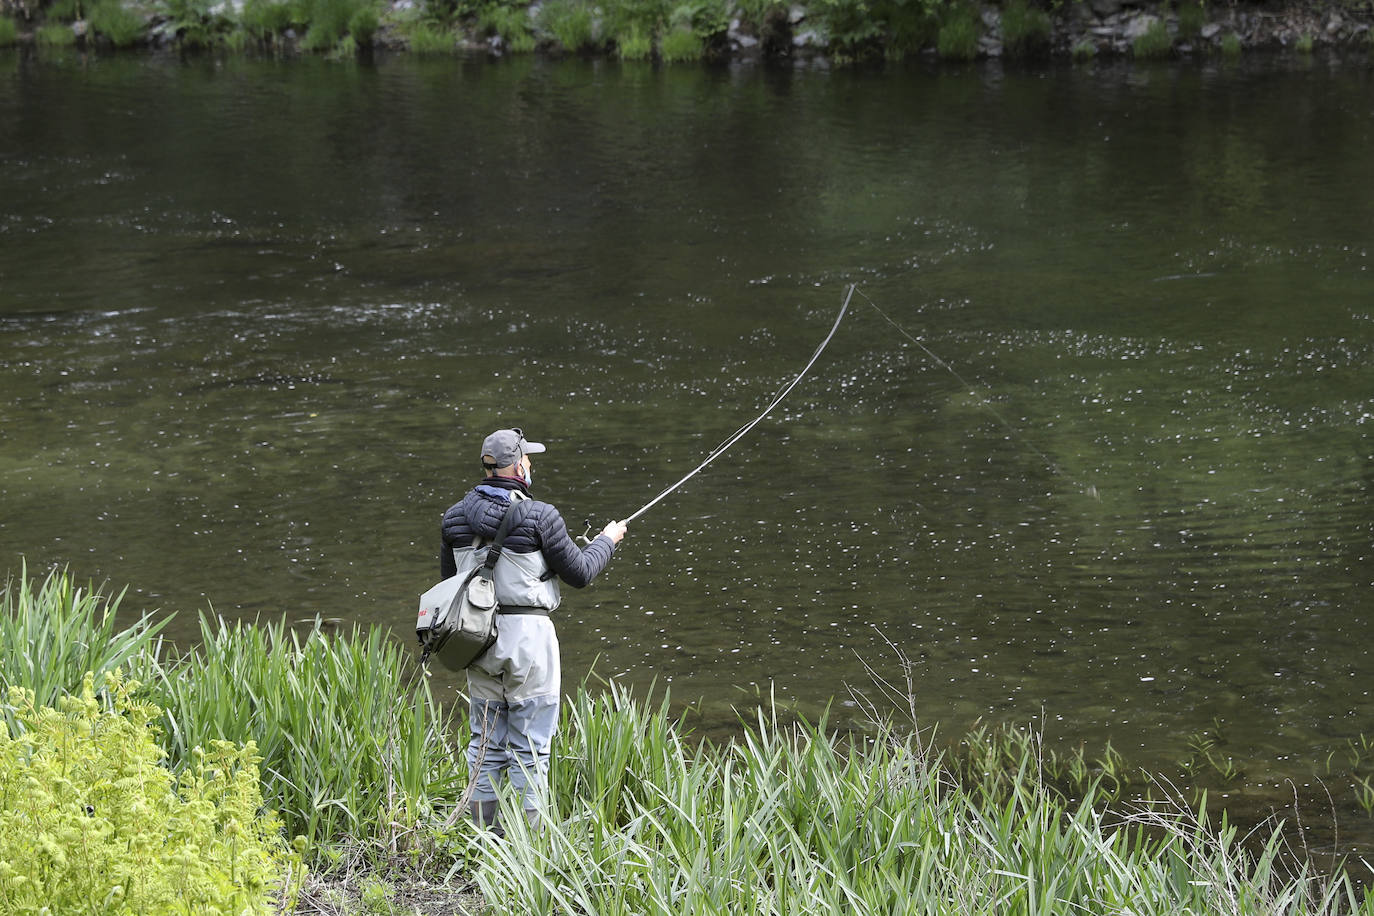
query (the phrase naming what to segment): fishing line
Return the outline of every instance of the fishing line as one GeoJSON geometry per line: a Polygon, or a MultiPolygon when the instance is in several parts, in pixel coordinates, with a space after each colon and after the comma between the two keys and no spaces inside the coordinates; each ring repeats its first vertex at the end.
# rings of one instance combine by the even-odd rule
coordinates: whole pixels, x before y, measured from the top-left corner
{"type": "Polygon", "coordinates": [[[774,409],[807,374],[835,335],[845,315],[858,285],[851,284],[840,310],[830,330],[799,374],[784,386],[762,413],[741,427],[716,446],[698,466],[675,483],[665,489],[633,514],[622,521],[628,525],[700,472],[713,461],[746,435],[774,409]]]}
{"type": "MultiPolygon", "coordinates": [[[[988,400],[978,393],[977,389],[951,366],[932,351],[922,342],[908,332],[881,309],[873,299],[856,286],[851,286],[851,292],[856,291],[886,321],[904,337],[918,347],[937,364],[944,368],[972,394],[979,399],[980,404],[994,416],[1020,444],[1028,448],[1040,457],[1052,472],[1079,487],[1085,486],[1067,474],[1048,455],[1022,436],[1019,431],[996,410],[988,400]]],[[[1094,484],[1084,487],[1085,494],[1095,499],[1101,499],[1094,484]]]]}

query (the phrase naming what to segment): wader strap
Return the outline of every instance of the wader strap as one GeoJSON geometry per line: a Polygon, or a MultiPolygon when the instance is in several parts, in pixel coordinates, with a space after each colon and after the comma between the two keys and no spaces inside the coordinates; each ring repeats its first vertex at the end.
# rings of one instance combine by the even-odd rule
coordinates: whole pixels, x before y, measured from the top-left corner
{"type": "Polygon", "coordinates": [[[503,615],[514,615],[547,616],[551,614],[550,610],[542,607],[514,605],[500,605],[498,609],[497,613],[503,615]]]}
{"type": "Polygon", "coordinates": [[[519,502],[512,500],[504,515],[493,542],[488,548],[484,564],[485,569],[484,576],[490,580],[493,570],[501,555],[506,537],[512,528],[519,524],[527,514],[530,508],[523,500],[519,502]]]}

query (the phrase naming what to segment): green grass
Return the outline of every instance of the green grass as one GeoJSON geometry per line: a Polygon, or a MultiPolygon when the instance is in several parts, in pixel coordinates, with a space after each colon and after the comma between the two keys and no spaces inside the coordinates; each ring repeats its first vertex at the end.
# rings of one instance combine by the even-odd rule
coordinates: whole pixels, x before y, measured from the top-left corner
{"type": "Polygon", "coordinates": [[[507,50],[518,53],[526,53],[535,49],[536,43],[530,24],[530,20],[526,7],[492,4],[483,9],[478,18],[478,28],[481,33],[500,35],[507,50]]]}
{"type": "Polygon", "coordinates": [[[273,0],[246,0],[240,15],[240,26],[259,39],[271,40],[291,27],[293,23],[293,8],[290,3],[273,0]]]}
{"type": "Polygon", "coordinates": [[[884,23],[880,15],[875,15],[867,0],[814,0],[807,8],[809,17],[818,21],[831,46],[847,59],[861,57],[884,32],[884,23]]]}
{"type": "Polygon", "coordinates": [[[360,46],[352,34],[348,34],[341,38],[328,55],[329,59],[336,61],[347,61],[355,59],[358,55],[360,46]]]}
{"type": "Polygon", "coordinates": [[[453,33],[447,29],[424,22],[413,24],[406,34],[409,50],[419,54],[429,54],[452,53],[457,50],[455,37],[453,33]]]}
{"type": "Polygon", "coordinates": [[[298,18],[310,24],[301,42],[302,49],[312,51],[336,51],[340,40],[347,35],[351,35],[357,44],[369,44],[379,25],[379,14],[373,0],[300,0],[301,6],[298,18]]]}
{"type": "Polygon", "coordinates": [[[176,768],[191,759],[193,749],[219,739],[240,743],[254,740],[261,755],[265,798],[280,813],[289,833],[304,835],[313,845],[346,836],[383,843],[433,817],[440,800],[455,798],[455,782],[465,770],[450,758],[442,714],[415,669],[412,653],[378,628],[331,635],[313,627],[303,632],[280,623],[245,624],[201,617],[201,644],[187,656],[135,671],[149,682],[150,698],[165,710],[169,759],[176,768]]]}
{"type": "Polygon", "coordinates": [[[70,24],[60,22],[50,22],[41,26],[36,30],[35,37],[38,44],[42,46],[53,47],[65,47],[74,45],[76,40],[70,24]]]}
{"type": "Polygon", "coordinates": [[[653,49],[652,38],[637,25],[631,25],[626,33],[616,37],[617,54],[623,60],[647,60],[652,57],[653,49]]]}
{"type": "Polygon", "coordinates": [[[89,10],[89,3],[85,0],[55,0],[47,7],[47,19],[54,20],[73,21],[86,18],[89,10]]]}
{"type": "Polygon", "coordinates": [[[664,32],[672,12],[667,0],[604,0],[598,5],[603,13],[603,34],[610,36],[615,43],[617,51],[624,58],[623,49],[626,44],[631,44],[635,54],[642,50],[643,41],[648,40],[648,53],[652,55],[653,37],[664,32]]]}
{"type": "Polygon", "coordinates": [[[1243,50],[1242,42],[1239,36],[1235,33],[1228,33],[1222,40],[1220,45],[1223,55],[1234,58],[1240,56],[1243,50]]]}
{"type": "Polygon", "coordinates": [[[7,16],[0,15],[0,47],[7,47],[16,44],[18,40],[18,29],[17,25],[13,19],[7,16]]]}
{"type": "Polygon", "coordinates": [[[1188,0],[1177,7],[1178,25],[1178,36],[1185,40],[1192,40],[1197,38],[1206,23],[1206,14],[1202,3],[1197,0],[1188,0]]]}
{"type": "MultiPolygon", "coordinates": [[[[366,47],[371,45],[380,25],[380,16],[377,8],[372,2],[367,2],[356,8],[347,23],[347,37],[352,38],[356,47],[366,47]]],[[[341,50],[336,45],[336,52],[341,50]]]]}
{"type": "MultiPolygon", "coordinates": [[[[597,692],[582,686],[565,705],[551,766],[552,805],[538,834],[511,810],[504,843],[492,843],[462,817],[464,721],[447,722],[414,666],[414,651],[377,628],[331,632],[320,626],[232,623],[202,615],[199,647],[184,655],[166,652],[146,617],[123,630],[112,625],[112,601],[56,572],[39,584],[23,573],[4,589],[0,683],[79,695],[84,679],[70,672],[128,662],[147,699],[162,709],[156,733],[171,773],[196,776],[200,748],[256,748],[264,804],[280,813],[288,833],[312,837],[317,866],[328,868],[339,843],[371,850],[371,868],[420,861],[456,880],[476,880],[490,904],[509,916],[558,913],[639,914],[977,913],[1052,916],[1130,912],[1139,916],[1374,916],[1374,896],[1362,900],[1343,871],[1332,880],[1315,875],[1288,853],[1277,828],[1242,837],[1226,820],[1209,821],[1205,799],[1190,806],[1173,789],[1128,766],[1114,751],[1054,753],[1033,729],[986,726],[942,755],[913,730],[878,721],[844,733],[764,708],[741,723],[735,737],[718,744],[686,733],[665,698],[647,703],[614,683],[597,692]],[[1147,807],[1128,808],[1141,789],[1155,801],[1147,807]]],[[[1374,809],[1369,775],[1358,772],[1374,742],[1363,737],[1349,747],[1354,798],[1374,809]]],[[[375,878],[368,905],[379,911],[393,905],[383,876],[375,878]]],[[[1192,742],[1202,761],[1223,739],[1219,733],[1192,742]]]]}
{"type": "Polygon", "coordinates": [[[1314,38],[1312,34],[1308,33],[1303,33],[1296,42],[1296,48],[1300,54],[1309,54],[1313,51],[1314,45],[1314,38]]]}
{"type": "Polygon", "coordinates": [[[937,40],[937,47],[941,58],[952,60],[973,60],[978,52],[979,23],[977,11],[970,6],[960,5],[948,9],[940,27],[937,40]]]}
{"type": "Polygon", "coordinates": [[[1048,14],[1043,10],[1032,6],[1025,0],[1011,0],[1003,11],[1001,20],[1004,46],[1012,56],[1028,56],[1045,52],[1049,47],[1051,31],[1051,22],[1048,14]]]}
{"type": "Polygon", "coordinates": [[[106,37],[115,47],[130,47],[142,41],[146,34],[146,23],[142,16],[124,6],[117,0],[102,0],[92,8],[90,16],[90,25],[97,33],[106,37]]]}
{"type": "Polygon", "coordinates": [[[874,7],[874,12],[886,25],[884,55],[891,59],[900,59],[933,45],[938,40],[939,20],[934,11],[936,6],[914,0],[881,0],[874,7]]]}
{"type": "MultiPolygon", "coordinates": [[[[110,597],[102,589],[88,584],[83,587],[66,569],[52,571],[40,581],[29,576],[25,565],[17,578],[9,578],[0,592],[0,689],[23,688],[33,692],[37,706],[53,706],[59,697],[78,692],[87,671],[100,678],[156,647],[158,636],[168,619],[155,621],[146,614],[125,628],[116,624],[125,591],[110,597]]],[[[64,25],[58,27],[70,36],[70,29],[64,25]]]]}
{"type": "Polygon", "coordinates": [[[1076,60],[1088,60],[1094,58],[1097,53],[1097,48],[1094,42],[1088,39],[1083,39],[1076,43],[1071,50],[1072,57],[1076,60]]]}
{"type": "Polygon", "coordinates": [[[509,818],[507,842],[489,845],[476,876],[487,899],[509,914],[600,913],[912,914],[931,913],[1038,914],[1052,916],[1130,912],[1139,916],[1301,914],[1374,913],[1374,899],[1363,901],[1345,876],[1331,882],[1284,870],[1280,836],[1243,848],[1235,828],[1179,804],[1160,806],[1125,817],[1103,815],[1095,780],[1082,800],[1068,803],[1041,783],[1028,747],[996,793],[956,778],[914,737],[886,726],[864,736],[838,737],[821,724],[786,724],[765,712],[723,747],[686,739],[662,706],[645,707],[614,686],[600,696],[580,692],[569,706],[553,769],[555,811],[543,833],[532,835],[519,817],[509,818]]]}
{"type": "Polygon", "coordinates": [[[241,27],[224,34],[221,40],[223,47],[228,51],[235,54],[242,54],[253,41],[253,34],[241,27]]]}
{"type": "Polygon", "coordinates": [[[701,38],[693,31],[689,29],[679,28],[666,33],[660,40],[659,52],[662,59],[666,62],[682,62],[699,60],[703,56],[704,48],[701,38]]]}
{"type": "Polygon", "coordinates": [[[582,0],[549,0],[539,11],[539,22],[542,29],[551,35],[566,52],[578,52],[591,49],[597,44],[595,29],[595,15],[593,9],[582,0]]]}
{"type": "Polygon", "coordinates": [[[1132,43],[1132,52],[1135,57],[1143,59],[1161,58],[1169,55],[1172,49],[1172,39],[1165,24],[1162,20],[1156,20],[1145,33],[1137,37],[1132,43]]]}

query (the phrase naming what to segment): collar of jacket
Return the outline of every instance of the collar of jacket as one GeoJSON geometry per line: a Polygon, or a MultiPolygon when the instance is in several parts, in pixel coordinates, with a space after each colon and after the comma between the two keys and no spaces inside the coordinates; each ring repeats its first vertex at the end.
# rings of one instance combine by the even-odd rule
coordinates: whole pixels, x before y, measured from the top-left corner
{"type": "Polygon", "coordinates": [[[518,478],[501,476],[486,477],[476,488],[480,492],[490,496],[508,501],[510,497],[510,491],[521,491],[525,496],[530,496],[528,485],[518,478]]]}

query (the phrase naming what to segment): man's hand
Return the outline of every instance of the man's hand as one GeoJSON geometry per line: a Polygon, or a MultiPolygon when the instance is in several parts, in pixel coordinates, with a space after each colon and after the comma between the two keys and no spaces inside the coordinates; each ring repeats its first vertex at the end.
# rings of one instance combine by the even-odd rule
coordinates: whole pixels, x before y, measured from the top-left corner
{"type": "Polygon", "coordinates": [[[606,525],[601,534],[611,539],[613,543],[618,544],[624,537],[627,531],[627,526],[624,522],[618,521],[613,521],[606,525]]]}

